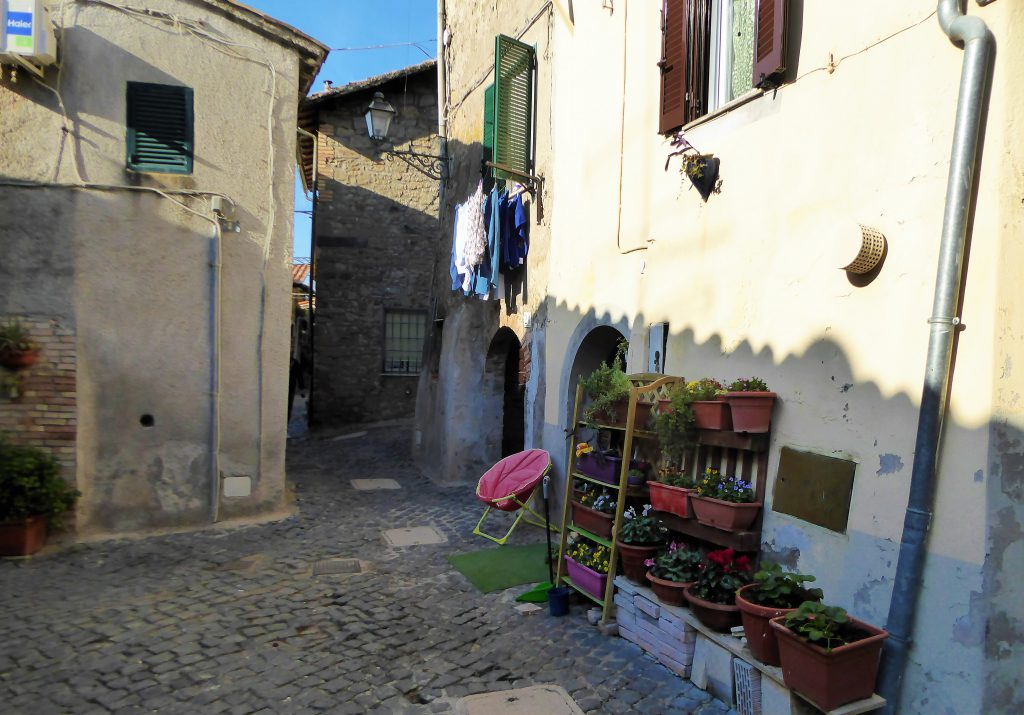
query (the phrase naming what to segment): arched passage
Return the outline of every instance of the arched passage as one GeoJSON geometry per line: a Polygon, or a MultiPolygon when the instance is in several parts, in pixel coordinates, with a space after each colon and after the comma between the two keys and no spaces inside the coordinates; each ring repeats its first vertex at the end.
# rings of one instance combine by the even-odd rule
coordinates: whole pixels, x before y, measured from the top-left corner
{"type": "Polygon", "coordinates": [[[598,326],[591,330],[583,339],[578,348],[571,367],[567,383],[566,406],[566,414],[571,418],[576,392],[576,387],[581,376],[587,376],[602,363],[610,364],[616,355],[618,342],[626,337],[618,330],[610,326],[598,326]]]}
{"type": "Polygon", "coordinates": [[[525,385],[521,379],[521,344],[515,332],[504,326],[495,335],[490,344],[485,363],[482,394],[485,422],[493,426],[485,436],[485,453],[496,461],[502,457],[524,450],[524,401],[525,385]],[[498,417],[492,420],[491,415],[498,417]]]}

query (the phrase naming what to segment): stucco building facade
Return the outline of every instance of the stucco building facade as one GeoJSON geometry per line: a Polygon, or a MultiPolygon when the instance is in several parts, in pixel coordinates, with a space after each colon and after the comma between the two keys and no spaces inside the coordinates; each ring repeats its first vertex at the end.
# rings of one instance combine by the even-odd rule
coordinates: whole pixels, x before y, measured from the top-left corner
{"type": "MultiPolygon", "coordinates": [[[[447,143],[454,163],[441,208],[442,233],[452,227],[452,207],[473,189],[479,174],[485,88],[493,75],[495,35],[505,34],[534,48],[533,173],[544,178],[537,194],[526,290],[514,305],[474,301],[448,291],[440,268],[434,286],[444,318],[439,377],[421,380],[417,410],[417,455],[434,478],[472,482],[501,455],[491,435],[503,430],[501,399],[474,401],[464,386],[481,384],[485,396],[502,376],[496,358],[511,344],[526,346],[530,368],[525,384],[525,445],[550,450],[557,479],[565,479],[567,429],[577,377],[603,361],[619,335],[631,341],[628,372],[647,372],[651,326],[668,325],[662,364],[668,374],[733,379],[757,374],[777,393],[769,461],[762,550],[791,569],[816,575],[828,599],[870,623],[887,624],[910,489],[930,330],[950,317],[931,314],[964,49],[948,38],[936,16],[948,24],[952,3],[908,3],[789,2],[780,72],[766,89],[751,81],[722,95],[727,79],[707,91],[721,96],[665,129],[662,3],[440,3],[441,30],[450,36],[440,71],[447,143]],[[772,496],[783,447],[840,458],[856,464],[846,531],[827,529],[775,510],[772,496]],[[705,202],[682,175],[669,138],[679,125],[692,145],[718,159],[721,183],[705,202]],[[876,229],[888,239],[884,262],[867,278],[839,270],[858,254],[861,224],[876,229]]],[[[990,64],[959,306],[959,331],[936,472],[933,509],[901,702],[901,713],[1013,713],[1023,708],[1024,618],[1017,582],[1024,569],[1023,377],[1020,373],[1022,296],[1015,277],[1021,262],[1021,147],[1013,131],[1024,104],[1019,82],[1024,11],[1001,0],[967,10],[988,27],[996,50],[990,64]]],[[[725,57],[737,67],[742,60],[739,50],[725,57]]]]}
{"type": "Polygon", "coordinates": [[[78,535],[203,525],[215,520],[266,515],[284,507],[293,192],[298,104],[328,52],[322,44],[275,20],[230,0],[160,0],[141,13],[130,3],[50,3],[61,65],[47,67],[40,78],[4,65],[0,93],[0,317],[21,319],[43,343],[41,362],[25,374],[21,396],[0,398],[0,426],[15,440],[57,449],[82,496],[75,515],[78,535]]]}
{"type": "Polygon", "coordinates": [[[310,423],[320,427],[412,417],[417,383],[422,366],[422,347],[433,317],[430,290],[437,238],[437,212],[441,164],[429,157],[438,155],[436,63],[430,61],[314,94],[304,104],[301,123],[316,136],[316,152],[306,153],[307,175],[313,181],[312,161],[316,160],[316,194],[314,208],[313,267],[317,298],[314,325],[313,385],[310,400],[310,423]],[[376,92],[396,110],[386,139],[379,141],[369,137],[365,115],[376,92]]]}

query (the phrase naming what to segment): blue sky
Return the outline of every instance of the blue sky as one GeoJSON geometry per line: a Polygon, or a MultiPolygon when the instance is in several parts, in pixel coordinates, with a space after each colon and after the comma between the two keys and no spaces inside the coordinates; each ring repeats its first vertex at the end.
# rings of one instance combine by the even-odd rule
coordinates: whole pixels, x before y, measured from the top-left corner
{"type": "MultiPolygon", "coordinates": [[[[340,85],[415,64],[436,56],[436,0],[243,0],[246,4],[290,25],[332,48],[352,48],[414,42],[423,47],[405,46],[366,50],[331,51],[311,90],[320,92],[326,79],[340,85]]],[[[310,221],[308,214],[295,213],[295,256],[309,257],[310,221]]],[[[310,210],[310,205],[296,180],[296,210],[310,210]]]]}

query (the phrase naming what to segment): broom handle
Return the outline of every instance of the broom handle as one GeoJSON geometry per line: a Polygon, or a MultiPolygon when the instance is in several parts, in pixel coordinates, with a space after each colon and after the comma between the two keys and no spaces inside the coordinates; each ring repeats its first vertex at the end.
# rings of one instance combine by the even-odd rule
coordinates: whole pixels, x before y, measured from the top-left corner
{"type": "Polygon", "coordinates": [[[542,490],[544,503],[545,519],[545,529],[547,541],[547,548],[546,559],[549,570],[549,581],[553,586],[557,586],[554,582],[554,576],[552,559],[551,554],[551,539],[549,515],[548,496],[549,475],[544,476],[542,490]]]}

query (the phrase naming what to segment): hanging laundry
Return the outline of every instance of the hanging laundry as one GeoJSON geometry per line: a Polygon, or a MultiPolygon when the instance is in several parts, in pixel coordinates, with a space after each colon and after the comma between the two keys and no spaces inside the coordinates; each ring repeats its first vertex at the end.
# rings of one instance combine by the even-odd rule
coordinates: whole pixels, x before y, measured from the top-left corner
{"type": "Polygon", "coordinates": [[[501,252],[501,243],[502,211],[505,205],[505,192],[495,186],[486,196],[484,208],[484,222],[487,238],[486,253],[484,261],[478,266],[473,289],[474,294],[484,299],[488,299],[494,296],[498,283],[501,252]]]}
{"type": "Polygon", "coordinates": [[[524,200],[524,194],[522,190],[507,195],[502,216],[503,224],[502,235],[503,240],[501,268],[503,272],[513,271],[524,265],[528,254],[529,244],[529,213],[528,206],[524,200]]]}
{"type": "Polygon", "coordinates": [[[487,243],[486,229],[484,223],[484,204],[485,198],[482,187],[482,181],[479,181],[476,190],[464,204],[462,213],[466,213],[465,254],[467,264],[474,267],[479,266],[485,258],[487,243]]]}

